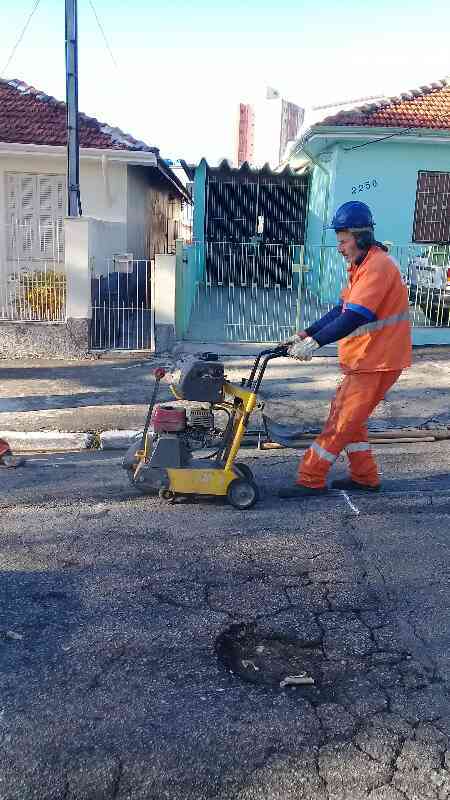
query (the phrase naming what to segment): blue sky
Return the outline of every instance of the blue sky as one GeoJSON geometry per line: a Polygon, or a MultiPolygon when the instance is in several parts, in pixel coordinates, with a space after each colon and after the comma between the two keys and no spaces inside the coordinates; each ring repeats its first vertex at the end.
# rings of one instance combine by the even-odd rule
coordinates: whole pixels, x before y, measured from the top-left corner
{"type": "MultiPolygon", "coordinates": [[[[93,0],[118,65],[114,67],[98,29],[88,0],[79,0],[80,109],[160,147],[164,156],[194,160],[204,155],[212,161],[233,154],[237,105],[241,99],[249,101],[270,85],[295,102],[307,106],[380,93],[392,94],[450,75],[450,4],[442,0],[391,2],[314,2],[235,0],[220,3],[201,0],[149,0],[93,0]]],[[[43,0],[4,78],[17,77],[64,99],[64,0],[43,0]]],[[[0,63],[1,70],[33,5],[33,0],[15,0],[2,20],[0,63]]]]}

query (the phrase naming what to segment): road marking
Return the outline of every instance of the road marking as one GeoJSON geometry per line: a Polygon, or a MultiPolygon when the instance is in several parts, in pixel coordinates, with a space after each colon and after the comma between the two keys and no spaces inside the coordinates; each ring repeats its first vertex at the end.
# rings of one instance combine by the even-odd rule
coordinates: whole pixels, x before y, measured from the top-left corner
{"type": "Polygon", "coordinates": [[[113,366],[113,369],[120,371],[146,366],[151,364],[152,363],[149,359],[149,361],[145,361],[125,366],[113,366]]]}
{"type": "Polygon", "coordinates": [[[341,490],[341,493],[345,499],[349,506],[356,515],[360,515],[360,512],[358,508],[353,504],[348,495],[344,490],[341,490]]]}
{"type": "Polygon", "coordinates": [[[61,459],[61,463],[57,463],[48,459],[26,459],[27,465],[36,465],[54,468],[69,467],[86,468],[90,468],[95,465],[120,464],[123,458],[119,458],[100,459],[90,459],[89,462],[77,461],[68,461],[61,459]]]}

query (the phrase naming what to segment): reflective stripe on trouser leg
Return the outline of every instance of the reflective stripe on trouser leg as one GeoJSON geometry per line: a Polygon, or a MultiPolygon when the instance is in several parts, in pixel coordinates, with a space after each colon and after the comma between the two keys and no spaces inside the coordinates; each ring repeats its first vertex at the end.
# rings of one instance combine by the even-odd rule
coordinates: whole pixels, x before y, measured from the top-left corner
{"type": "MultiPolygon", "coordinates": [[[[299,484],[315,488],[325,487],[327,474],[333,462],[342,450],[352,444],[367,443],[367,419],[400,375],[400,370],[391,372],[357,373],[346,374],[332,402],[328,419],[321,434],[306,453],[300,465],[298,479],[299,484]]],[[[349,456],[351,463],[352,477],[362,483],[374,485],[379,483],[378,470],[370,449],[350,451],[349,456]]]]}
{"type": "Polygon", "coordinates": [[[373,486],[379,485],[380,481],[379,473],[376,461],[372,453],[370,445],[368,441],[363,441],[359,442],[352,442],[345,447],[349,460],[351,477],[355,482],[373,486]]]}
{"type": "Polygon", "coordinates": [[[356,442],[348,444],[345,449],[348,454],[355,452],[359,452],[370,451],[370,445],[368,441],[364,441],[360,442],[356,442]]]}
{"type": "Polygon", "coordinates": [[[338,455],[338,453],[332,453],[321,446],[317,439],[306,452],[304,457],[300,465],[298,477],[298,483],[311,488],[323,488],[326,484],[326,477],[328,472],[338,455]]]}

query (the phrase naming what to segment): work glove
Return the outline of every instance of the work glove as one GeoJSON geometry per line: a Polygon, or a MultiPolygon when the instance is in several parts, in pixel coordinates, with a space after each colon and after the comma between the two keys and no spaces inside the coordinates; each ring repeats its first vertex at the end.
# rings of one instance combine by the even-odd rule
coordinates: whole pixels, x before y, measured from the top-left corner
{"type": "Polygon", "coordinates": [[[293,358],[300,361],[311,361],[314,351],[321,346],[311,337],[307,337],[296,342],[289,347],[288,351],[288,355],[293,358]]]}
{"type": "Polygon", "coordinates": [[[307,334],[303,331],[293,334],[292,336],[285,340],[281,342],[279,346],[287,346],[292,345],[303,340],[307,338],[307,334]]]}

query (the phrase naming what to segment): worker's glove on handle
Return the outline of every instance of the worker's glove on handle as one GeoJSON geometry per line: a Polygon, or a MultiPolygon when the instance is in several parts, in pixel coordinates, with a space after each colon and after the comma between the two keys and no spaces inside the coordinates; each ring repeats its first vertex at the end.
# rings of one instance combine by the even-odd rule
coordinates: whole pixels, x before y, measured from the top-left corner
{"type": "Polygon", "coordinates": [[[305,339],[308,338],[306,333],[303,331],[294,334],[289,338],[285,340],[280,343],[280,346],[285,346],[292,345],[296,343],[300,342],[305,339]]]}
{"type": "Polygon", "coordinates": [[[288,353],[289,356],[297,360],[306,362],[312,359],[314,351],[321,346],[311,337],[306,337],[290,346],[288,353]]]}

